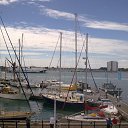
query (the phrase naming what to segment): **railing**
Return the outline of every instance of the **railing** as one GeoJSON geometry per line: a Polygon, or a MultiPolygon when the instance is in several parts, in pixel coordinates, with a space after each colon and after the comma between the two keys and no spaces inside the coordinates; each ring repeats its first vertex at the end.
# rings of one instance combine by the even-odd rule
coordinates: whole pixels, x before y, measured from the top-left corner
{"type": "MultiPolygon", "coordinates": [[[[0,128],[50,128],[50,124],[49,121],[38,121],[22,120],[7,120],[1,119],[0,122],[0,128]]],[[[93,121],[91,122],[77,122],[71,121],[67,120],[69,121],[63,121],[65,122],[59,121],[56,123],[56,128],[104,128],[106,127],[106,123],[101,123],[93,121]]],[[[128,128],[128,122],[121,122],[117,124],[117,128],[128,128]]]]}

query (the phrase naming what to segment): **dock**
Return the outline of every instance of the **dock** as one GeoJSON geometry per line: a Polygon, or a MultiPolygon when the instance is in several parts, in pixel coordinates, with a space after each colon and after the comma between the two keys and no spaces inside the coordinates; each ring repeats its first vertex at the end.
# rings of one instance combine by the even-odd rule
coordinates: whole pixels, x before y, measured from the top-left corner
{"type": "Polygon", "coordinates": [[[101,95],[102,96],[111,100],[114,105],[115,105],[119,112],[126,121],[128,121],[128,104],[123,101],[120,99],[119,99],[116,97],[106,93],[107,92],[105,92],[101,90],[99,90],[101,95]]]}

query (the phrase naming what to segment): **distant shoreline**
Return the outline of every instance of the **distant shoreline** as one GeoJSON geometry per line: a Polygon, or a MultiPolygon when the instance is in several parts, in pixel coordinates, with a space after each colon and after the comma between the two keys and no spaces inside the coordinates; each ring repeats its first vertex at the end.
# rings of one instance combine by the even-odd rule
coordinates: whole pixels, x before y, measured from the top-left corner
{"type": "MultiPolygon", "coordinates": [[[[105,67],[100,67],[102,68],[95,69],[91,69],[91,71],[100,72],[112,72],[125,71],[123,72],[128,71],[128,68],[118,68],[118,71],[107,71],[107,68],[105,67]]],[[[41,69],[42,68],[45,70],[56,70],[56,71],[61,69],[58,67],[49,67],[51,68],[47,67],[41,67],[31,66],[27,68],[41,69]]],[[[61,70],[62,71],[67,71],[74,72],[75,70],[75,68],[66,68],[62,67],[61,70]]],[[[77,72],[85,72],[85,68],[77,68],[77,72]]],[[[4,68],[6,67],[3,66],[0,66],[0,70],[3,71],[7,70],[9,67],[4,68]]],[[[90,71],[89,67],[87,70],[90,71]]]]}

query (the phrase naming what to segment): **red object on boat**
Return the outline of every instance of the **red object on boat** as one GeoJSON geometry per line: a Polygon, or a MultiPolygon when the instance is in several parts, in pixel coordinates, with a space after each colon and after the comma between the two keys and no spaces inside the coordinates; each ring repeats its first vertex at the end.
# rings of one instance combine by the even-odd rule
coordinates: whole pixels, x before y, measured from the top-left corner
{"type": "Polygon", "coordinates": [[[96,110],[100,108],[97,106],[98,107],[90,106],[86,104],[85,106],[85,110],[96,110]]]}
{"type": "Polygon", "coordinates": [[[105,115],[103,111],[99,111],[97,114],[99,115],[97,116],[104,117],[105,117],[105,115]]]}
{"type": "Polygon", "coordinates": [[[107,105],[101,105],[97,106],[99,105],[95,106],[87,103],[85,105],[85,110],[96,110],[106,108],[109,106],[107,105]]]}
{"type": "Polygon", "coordinates": [[[100,109],[107,108],[109,106],[107,105],[103,105],[99,106],[100,109]]]}

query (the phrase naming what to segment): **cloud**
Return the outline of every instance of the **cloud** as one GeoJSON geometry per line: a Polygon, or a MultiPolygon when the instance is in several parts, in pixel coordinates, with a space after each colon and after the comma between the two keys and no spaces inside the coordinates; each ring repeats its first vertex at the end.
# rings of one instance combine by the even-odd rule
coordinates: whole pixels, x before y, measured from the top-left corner
{"type": "Polygon", "coordinates": [[[0,0],[0,5],[6,5],[16,2],[26,2],[30,4],[36,4],[38,2],[49,2],[53,0],[28,0],[30,1],[22,0],[0,0]]]}
{"type": "Polygon", "coordinates": [[[39,3],[42,2],[51,2],[53,0],[30,0],[28,1],[23,1],[25,2],[29,3],[27,4],[36,5],[38,7],[45,7],[39,3]]]}
{"type": "Polygon", "coordinates": [[[102,21],[89,21],[83,25],[85,25],[85,27],[100,29],[113,30],[123,31],[128,32],[128,24],[118,23],[114,22],[102,21]]]}
{"type": "Polygon", "coordinates": [[[0,0],[0,4],[5,5],[7,5],[18,1],[20,0],[0,0]]]}
{"type": "Polygon", "coordinates": [[[29,1],[36,2],[49,2],[53,0],[31,0],[29,1]]]}
{"type": "Polygon", "coordinates": [[[73,20],[75,16],[73,14],[69,13],[56,10],[50,9],[44,7],[42,11],[44,12],[42,13],[48,16],[56,19],[60,18],[64,18],[65,20],[65,18],[69,20],[73,20]]]}
{"type": "MultiPolygon", "coordinates": [[[[83,26],[86,27],[92,28],[95,29],[100,29],[111,30],[115,30],[128,32],[128,24],[124,23],[120,23],[107,21],[99,21],[92,19],[91,19],[86,16],[87,17],[80,15],[78,15],[78,19],[81,23],[82,21],[83,26]]],[[[45,7],[43,7],[42,9],[41,7],[41,12],[47,16],[57,19],[60,18],[62,18],[66,20],[74,20],[74,16],[75,18],[74,14],[61,11],[57,10],[49,9],[45,7]]]]}
{"type": "MultiPolygon", "coordinates": [[[[72,31],[68,31],[57,29],[51,29],[43,27],[28,27],[24,28],[20,27],[15,28],[13,27],[7,27],[7,32],[8,30],[9,35],[14,46],[17,49],[17,51],[19,46],[18,39],[22,39],[21,38],[22,33],[24,33],[24,46],[23,48],[25,52],[24,53],[27,58],[31,58],[31,60],[35,63],[33,64],[37,63],[37,66],[40,66],[42,59],[45,60],[46,65],[44,66],[48,66],[52,55],[51,56],[53,49],[54,50],[57,43],[58,41],[58,45],[57,49],[59,53],[59,32],[62,32],[62,52],[65,52],[65,56],[63,53],[63,59],[65,67],[71,67],[71,65],[68,65],[74,60],[72,59],[74,55],[75,49],[74,32],[72,31]],[[69,64],[65,63],[65,60],[70,62],[69,64]],[[49,53],[49,50],[50,51],[52,52],[49,53]],[[68,55],[68,59],[67,57],[66,55],[68,55]],[[40,57],[40,62],[39,60],[40,57]]],[[[127,55],[128,47],[127,41],[121,40],[112,39],[98,38],[92,37],[90,34],[89,39],[89,52],[91,63],[95,64],[94,63],[97,61],[102,59],[100,58],[105,58],[101,61],[103,62],[102,64],[112,59],[112,58],[118,60],[123,61],[128,59],[127,55]]],[[[7,55],[7,51],[5,55],[5,50],[6,50],[4,42],[2,38],[1,38],[0,49],[4,55],[5,56],[9,56],[7,55]]],[[[78,52],[80,52],[82,47],[83,42],[82,41],[80,38],[81,38],[78,33],[78,52]]],[[[6,40],[8,44],[10,50],[12,50],[11,45],[10,45],[8,40],[6,36],[6,40]]],[[[83,64],[82,60],[80,65],[84,65],[83,64]]],[[[57,63],[58,57],[58,56],[57,56],[56,61],[57,63]]],[[[83,57],[85,54],[86,53],[83,53],[83,57]]],[[[0,37],[3,37],[1,35],[0,33],[0,37]]],[[[96,65],[97,64],[93,65],[95,67],[96,65]]],[[[4,35],[6,35],[5,33],[4,31],[4,35]]],[[[100,66],[100,62],[101,62],[100,60],[99,64],[100,66]]],[[[11,54],[13,54],[12,51],[11,54]]]]}

